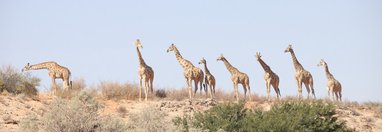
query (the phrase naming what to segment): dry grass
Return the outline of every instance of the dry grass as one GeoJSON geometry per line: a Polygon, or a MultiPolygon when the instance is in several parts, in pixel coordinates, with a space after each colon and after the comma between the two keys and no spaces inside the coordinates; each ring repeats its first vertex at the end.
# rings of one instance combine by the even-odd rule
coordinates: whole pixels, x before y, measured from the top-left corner
{"type": "Polygon", "coordinates": [[[132,113],[129,117],[131,119],[128,123],[128,131],[138,131],[157,132],[176,131],[180,131],[169,121],[163,119],[168,115],[154,106],[148,106],[141,111],[136,113],[132,113]]]}
{"type": "Polygon", "coordinates": [[[123,119],[125,117],[127,112],[128,112],[125,106],[118,106],[116,110],[123,119]]]}
{"type": "Polygon", "coordinates": [[[72,85],[71,89],[65,90],[63,89],[62,84],[58,84],[58,88],[55,94],[57,96],[62,98],[69,99],[76,95],[79,92],[85,89],[86,88],[86,84],[84,79],[80,78],[78,78],[72,81],[72,85]]]}
{"type": "Polygon", "coordinates": [[[381,118],[382,120],[382,103],[378,102],[367,102],[363,104],[365,106],[373,110],[374,112],[374,117],[377,118],[381,118]]]}
{"type": "Polygon", "coordinates": [[[179,101],[186,99],[190,98],[189,97],[189,94],[187,88],[184,88],[180,89],[173,89],[167,90],[167,99],[179,101]]]}
{"type": "MultiPolygon", "coordinates": [[[[108,99],[120,100],[122,99],[135,100],[139,98],[139,92],[138,85],[129,83],[122,84],[117,82],[110,82],[102,81],[98,86],[98,87],[101,91],[102,97],[108,99]]],[[[144,92],[142,95],[143,96],[144,92]]]]}

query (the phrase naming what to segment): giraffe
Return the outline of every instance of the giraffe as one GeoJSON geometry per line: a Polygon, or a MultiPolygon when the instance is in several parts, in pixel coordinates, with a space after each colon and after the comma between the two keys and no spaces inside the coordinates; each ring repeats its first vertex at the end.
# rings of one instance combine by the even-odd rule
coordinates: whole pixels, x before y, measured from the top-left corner
{"type": "Polygon", "coordinates": [[[249,93],[249,100],[251,100],[251,94],[250,90],[249,79],[248,75],[242,72],[241,72],[236,68],[231,65],[223,55],[222,53],[217,59],[217,61],[223,61],[228,71],[230,72],[231,76],[232,77],[230,77],[233,83],[234,89],[234,95],[237,101],[239,101],[238,86],[238,84],[242,84],[244,91],[245,96],[246,98],[247,89],[249,93]]]}
{"type": "Polygon", "coordinates": [[[57,91],[57,86],[55,80],[56,79],[62,79],[63,81],[63,86],[65,90],[71,89],[72,85],[72,81],[70,81],[70,79],[71,73],[69,69],[63,66],[61,66],[55,62],[53,61],[50,61],[41,63],[38,64],[30,65],[30,63],[26,63],[28,64],[22,69],[22,72],[26,71],[33,70],[47,69],[48,71],[49,77],[50,75],[53,91],[53,96],[57,91]]]}
{"type": "Polygon", "coordinates": [[[195,67],[189,60],[183,58],[176,46],[175,44],[171,44],[169,48],[168,47],[167,52],[173,51],[175,54],[176,58],[182,67],[184,71],[184,76],[186,80],[188,89],[189,89],[189,98],[192,99],[192,81],[194,81],[195,86],[195,90],[193,96],[195,96],[198,89],[198,84],[200,84],[200,95],[202,95],[202,85],[204,77],[204,75],[203,71],[199,68],[195,67]]]}
{"type": "Polygon", "coordinates": [[[270,99],[270,90],[271,84],[274,89],[277,95],[278,100],[281,96],[280,90],[279,87],[279,79],[278,75],[271,70],[271,68],[260,58],[262,57],[260,53],[258,51],[256,54],[256,58],[257,60],[260,64],[264,70],[265,71],[264,78],[267,90],[267,97],[269,101],[270,99]]]}
{"type": "Polygon", "coordinates": [[[298,97],[301,98],[302,98],[302,84],[303,82],[307,90],[308,94],[308,100],[310,97],[310,92],[311,90],[314,97],[315,99],[315,94],[313,86],[313,78],[311,74],[306,70],[303,67],[299,62],[297,59],[293,49],[292,50],[292,45],[288,45],[284,52],[286,53],[289,52],[291,53],[291,55],[295,70],[295,78],[297,82],[298,88],[298,97]]]}
{"type": "Polygon", "coordinates": [[[210,96],[212,99],[215,94],[215,88],[216,82],[214,76],[212,75],[207,67],[207,63],[205,59],[203,58],[202,58],[199,63],[200,64],[204,64],[205,80],[205,84],[202,86],[206,86],[205,87],[206,94],[209,86],[210,89],[210,96]]]}
{"type": "Polygon", "coordinates": [[[327,85],[328,95],[330,98],[330,93],[332,93],[332,98],[334,101],[334,96],[336,96],[336,100],[338,101],[338,100],[342,101],[342,88],[340,82],[334,78],[334,77],[330,72],[327,64],[322,58],[320,62],[317,66],[323,66],[326,74],[327,80],[327,85]]]}
{"type": "Polygon", "coordinates": [[[150,90],[150,92],[153,93],[153,88],[154,72],[152,68],[146,64],[141,54],[140,49],[140,48],[144,48],[143,47],[139,39],[137,39],[135,43],[136,48],[138,56],[139,62],[138,74],[139,78],[139,90],[140,88],[139,97],[139,101],[141,101],[142,93],[142,80],[144,80],[145,90],[144,88],[145,96],[145,101],[147,101],[147,99],[149,92],[149,88],[150,90]]]}

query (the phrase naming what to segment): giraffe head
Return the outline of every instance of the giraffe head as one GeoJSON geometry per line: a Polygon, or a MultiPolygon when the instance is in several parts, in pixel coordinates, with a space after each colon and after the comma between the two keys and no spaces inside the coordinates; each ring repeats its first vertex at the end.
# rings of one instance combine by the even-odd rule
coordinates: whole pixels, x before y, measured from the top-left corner
{"type": "Polygon", "coordinates": [[[138,48],[143,48],[143,47],[139,39],[137,39],[135,43],[135,46],[138,48]]]}
{"type": "Polygon", "coordinates": [[[30,63],[27,63],[26,67],[25,65],[24,68],[23,67],[22,72],[30,70],[31,66],[30,67],[30,63]]]}
{"type": "Polygon", "coordinates": [[[225,60],[225,58],[222,53],[217,59],[217,61],[221,61],[225,60]]]}
{"type": "Polygon", "coordinates": [[[328,64],[322,59],[321,59],[319,64],[316,65],[318,66],[326,66],[328,64]]]}
{"type": "Polygon", "coordinates": [[[256,52],[256,55],[255,56],[258,61],[260,60],[262,56],[261,56],[260,52],[256,52]]]}
{"type": "Polygon", "coordinates": [[[171,45],[167,50],[167,52],[174,51],[176,48],[175,44],[171,44],[171,45]]]}
{"type": "Polygon", "coordinates": [[[291,52],[293,49],[292,50],[292,45],[290,43],[287,48],[286,48],[284,52],[287,53],[287,52],[291,52]]]}
{"type": "Polygon", "coordinates": [[[200,60],[199,64],[206,64],[206,59],[205,61],[204,57],[200,60]]]}

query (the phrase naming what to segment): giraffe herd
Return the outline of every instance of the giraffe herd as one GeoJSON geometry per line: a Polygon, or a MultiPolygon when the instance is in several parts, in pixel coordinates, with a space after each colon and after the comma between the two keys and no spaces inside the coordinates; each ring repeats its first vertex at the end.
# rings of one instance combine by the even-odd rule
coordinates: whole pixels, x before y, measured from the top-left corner
{"type": "MultiPolygon", "coordinates": [[[[189,98],[191,99],[195,96],[199,85],[200,91],[200,95],[202,95],[203,87],[206,97],[209,93],[210,98],[214,98],[216,82],[215,78],[211,73],[207,66],[207,62],[203,57],[199,62],[199,64],[203,64],[204,68],[204,73],[203,70],[195,66],[188,60],[183,58],[179,50],[175,44],[171,44],[167,51],[168,52],[174,52],[176,59],[182,67],[184,76],[189,94],[189,98]],[[194,82],[194,90],[192,93],[192,82],[194,82]]],[[[32,70],[47,69],[52,82],[53,94],[57,91],[57,86],[54,79],[63,79],[63,87],[67,90],[72,88],[72,82],[70,79],[71,73],[69,69],[60,65],[53,61],[50,61],[32,65],[28,63],[22,70],[22,72],[32,70]]],[[[154,69],[147,65],[144,60],[140,51],[144,47],[138,38],[134,43],[137,51],[139,62],[138,72],[139,82],[139,101],[141,101],[142,95],[142,89],[144,90],[145,102],[149,93],[153,93],[154,69]],[[142,80],[144,83],[144,89],[142,86],[142,80]]],[[[305,70],[298,60],[291,45],[288,45],[284,52],[291,54],[292,60],[295,70],[295,79],[297,83],[298,96],[301,100],[302,96],[302,83],[306,88],[308,94],[307,98],[309,99],[312,93],[313,98],[316,98],[313,86],[313,77],[309,71],[305,70]]],[[[222,61],[231,75],[230,78],[233,84],[234,92],[234,96],[237,101],[239,101],[238,85],[241,84],[244,90],[244,97],[246,98],[247,91],[249,95],[249,100],[251,100],[250,83],[248,75],[240,71],[229,63],[222,53],[217,59],[217,61],[222,61]]],[[[270,67],[261,59],[261,55],[258,51],[255,56],[257,61],[259,62],[265,72],[264,77],[267,93],[267,99],[270,100],[270,87],[272,86],[276,94],[277,99],[281,98],[281,94],[279,86],[280,79],[278,75],[272,71],[270,67]]],[[[333,100],[342,101],[342,88],[340,82],[334,78],[334,77],[329,71],[327,63],[322,58],[318,66],[323,66],[327,77],[327,84],[328,96],[332,95],[333,100]]]]}

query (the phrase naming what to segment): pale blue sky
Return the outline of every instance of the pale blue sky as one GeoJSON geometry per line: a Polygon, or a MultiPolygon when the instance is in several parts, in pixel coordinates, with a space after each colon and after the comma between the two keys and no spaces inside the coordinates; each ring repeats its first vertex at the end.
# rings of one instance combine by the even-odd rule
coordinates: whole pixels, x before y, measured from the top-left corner
{"type": "MultiPolygon", "coordinates": [[[[180,88],[185,86],[182,68],[176,60],[174,53],[165,53],[171,43],[175,43],[184,57],[200,67],[197,63],[203,56],[207,59],[210,71],[217,77],[217,88],[232,92],[232,85],[229,74],[222,62],[217,62],[216,58],[222,53],[236,67],[249,75],[252,93],[266,95],[265,87],[263,78],[264,72],[254,56],[257,51],[261,51],[264,61],[281,77],[280,87],[282,95],[297,95],[296,83],[294,79],[294,70],[290,55],[283,52],[288,43],[292,42],[297,56],[300,62],[313,76],[316,93],[319,98],[326,97],[326,78],[323,68],[316,66],[321,58],[326,60],[333,75],[342,83],[344,99],[355,101],[382,101],[382,88],[380,84],[382,77],[381,65],[382,61],[382,1],[356,0],[292,1],[252,1],[193,0],[188,2],[176,0],[168,1],[152,1],[142,0],[136,1],[67,0],[63,1],[49,0],[0,0],[0,65],[12,65],[20,69],[28,62],[32,64],[52,60],[71,69],[73,78],[84,78],[89,86],[96,85],[102,80],[124,82],[138,82],[137,72],[138,60],[133,42],[137,38],[141,39],[144,49],[140,50],[148,65],[152,66],[155,71],[155,88],[180,88]]],[[[42,79],[41,90],[50,86],[50,81],[46,71],[33,71],[32,74],[42,79]]],[[[302,93],[306,97],[306,89],[302,93]]],[[[241,94],[243,88],[239,87],[241,94]]]]}

